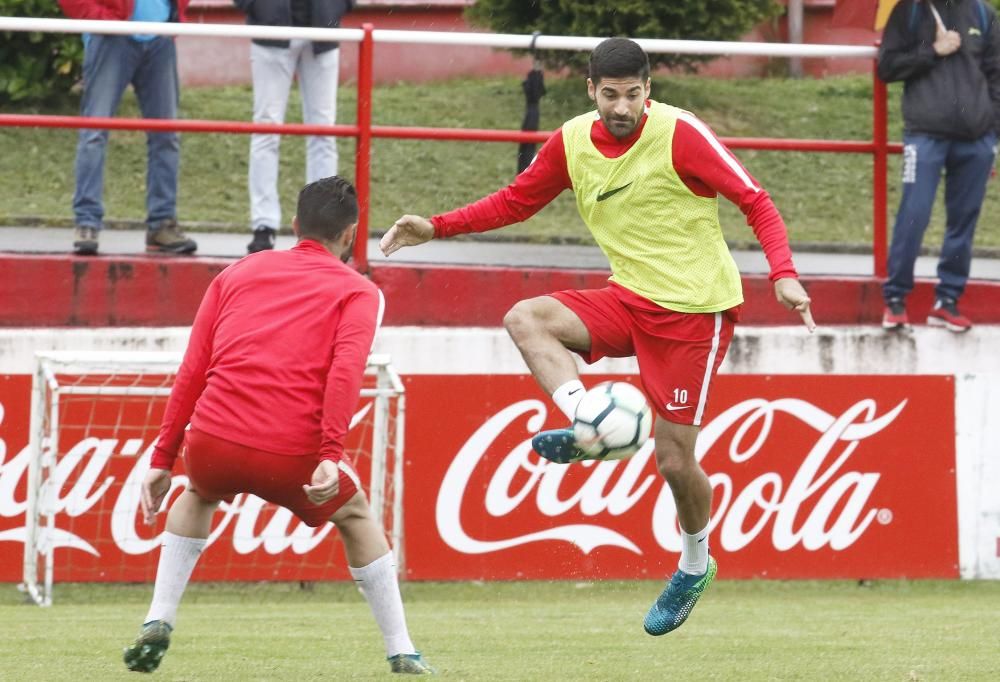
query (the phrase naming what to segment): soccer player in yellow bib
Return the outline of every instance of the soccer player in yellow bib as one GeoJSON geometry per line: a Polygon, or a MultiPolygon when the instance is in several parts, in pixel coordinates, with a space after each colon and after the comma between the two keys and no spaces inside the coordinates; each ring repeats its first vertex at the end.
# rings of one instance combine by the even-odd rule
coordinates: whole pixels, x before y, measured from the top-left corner
{"type": "MultiPolygon", "coordinates": [[[[426,219],[412,214],[400,217],[381,239],[380,247],[387,256],[402,248],[458,234],[488,230],[528,219],[565,189],[573,189],[580,214],[611,264],[609,286],[598,290],[562,291],[517,303],[506,315],[503,323],[539,384],[571,421],[584,391],[571,351],[591,363],[603,357],[637,356],[642,386],[658,416],[653,430],[657,466],[672,491],[682,533],[682,551],[678,568],[645,617],[644,628],[651,635],[664,635],[680,626],[717,573],[717,564],[707,545],[713,489],[695,457],[695,444],[713,379],[729,345],[743,300],[740,274],[724,240],[717,214],[719,194],[738,205],[765,252],[777,302],[797,311],[810,331],[815,329],[808,295],[798,281],[783,221],[771,199],[709,128],[691,113],[650,99],[649,60],[638,44],[622,37],[603,40],[591,54],[587,88],[598,110],[571,119],[545,143],[534,161],[511,185],[465,207],[426,219]]],[[[575,443],[572,428],[545,431],[533,437],[532,446],[542,456],[560,464],[587,458],[575,443]]]]}

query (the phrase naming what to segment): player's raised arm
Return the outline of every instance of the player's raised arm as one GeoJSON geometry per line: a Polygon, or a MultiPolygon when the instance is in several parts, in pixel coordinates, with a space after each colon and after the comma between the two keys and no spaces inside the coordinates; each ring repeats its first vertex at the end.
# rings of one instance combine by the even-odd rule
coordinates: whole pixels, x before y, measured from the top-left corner
{"type": "Polygon", "coordinates": [[[433,216],[430,220],[414,215],[404,215],[387,231],[380,242],[381,251],[388,256],[403,247],[421,244],[434,238],[445,238],[461,234],[483,232],[526,220],[544,207],[564,190],[571,187],[560,130],[547,140],[530,166],[516,177],[513,183],[464,207],[433,216]]]}

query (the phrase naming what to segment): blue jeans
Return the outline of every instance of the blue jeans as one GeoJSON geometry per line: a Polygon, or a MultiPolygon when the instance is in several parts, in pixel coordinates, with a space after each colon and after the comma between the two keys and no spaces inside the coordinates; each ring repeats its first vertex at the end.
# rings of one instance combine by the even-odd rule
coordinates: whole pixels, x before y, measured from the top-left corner
{"type": "MultiPolygon", "coordinates": [[[[134,87],[143,117],[169,119],[177,117],[179,93],[175,46],[172,38],[161,36],[147,42],[138,42],[127,36],[93,34],[86,43],[83,70],[82,116],[111,117],[116,113],[123,94],[130,83],[134,87]]],[[[106,130],[80,129],[75,166],[76,188],[73,200],[75,224],[100,229],[104,215],[103,198],[104,168],[107,142],[109,134],[106,130]]],[[[177,133],[152,132],[147,134],[147,165],[146,192],[147,224],[152,225],[161,220],[176,217],[176,205],[179,159],[179,137],[177,133]]]]}
{"type": "Polygon", "coordinates": [[[946,230],[937,269],[939,281],[935,289],[937,298],[958,299],[964,291],[971,265],[973,237],[996,154],[997,135],[992,132],[972,141],[951,140],[915,134],[904,134],[903,188],[901,200],[893,230],[888,259],[888,278],[883,287],[884,299],[905,298],[914,287],[914,267],[930,217],[938,185],[943,169],[945,178],[946,230]]]}

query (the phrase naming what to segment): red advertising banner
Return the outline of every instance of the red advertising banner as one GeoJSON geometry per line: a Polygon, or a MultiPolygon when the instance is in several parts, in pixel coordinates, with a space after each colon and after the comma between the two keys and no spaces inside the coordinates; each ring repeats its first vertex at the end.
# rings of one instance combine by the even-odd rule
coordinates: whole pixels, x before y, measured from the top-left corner
{"type": "MultiPolygon", "coordinates": [[[[711,547],[725,578],[835,578],[958,577],[958,558],[953,379],[946,376],[764,376],[719,375],[697,451],[714,489],[711,547]]],[[[563,421],[529,375],[418,375],[407,378],[405,537],[408,579],[575,579],[665,577],[675,568],[680,544],[672,496],[656,470],[651,443],[628,461],[555,465],[532,454],[529,439],[537,429],[561,426],[563,421]]],[[[69,423],[60,435],[60,460],[54,471],[56,581],[151,581],[163,518],[154,529],[143,526],[138,515],[138,484],[145,472],[163,405],[146,397],[144,405],[62,412],[69,423]]],[[[346,579],[348,575],[334,527],[309,529],[284,510],[243,495],[217,513],[209,547],[194,576],[195,580],[346,579]]],[[[30,376],[0,376],[0,582],[21,581],[26,501],[30,376]]],[[[358,425],[351,434],[355,448],[370,440],[370,401],[360,404],[358,425]]],[[[178,468],[171,496],[177,496],[187,481],[178,468]]],[[[367,460],[361,456],[358,473],[367,481],[367,460]]],[[[586,384],[613,377],[586,377],[586,384]]]]}
{"type": "MultiPolygon", "coordinates": [[[[835,578],[958,577],[953,379],[943,376],[720,376],[715,383],[709,412],[699,438],[698,455],[715,491],[710,543],[724,578],[835,578]]],[[[407,490],[426,503],[406,505],[408,577],[419,579],[569,579],[665,577],[675,569],[681,545],[672,495],[656,470],[651,442],[629,461],[559,465],[544,462],[530,452],[530,437],[536,430],[564,425],[528,376],[419,376],[408,379],[407,490]]]]}

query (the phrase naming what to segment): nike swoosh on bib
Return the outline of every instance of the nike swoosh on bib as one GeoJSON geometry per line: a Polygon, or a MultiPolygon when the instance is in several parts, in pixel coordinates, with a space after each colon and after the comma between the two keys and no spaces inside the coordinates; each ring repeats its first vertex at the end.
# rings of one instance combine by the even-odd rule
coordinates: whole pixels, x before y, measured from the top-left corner
{"type": "Polygon", "coordinates": [[[631,182],[625,185],[608,191],[603,193],[599,193],[597,197],[596,201],[600,202],[605,200],[629,187],[633,183],[631,182]]]}

